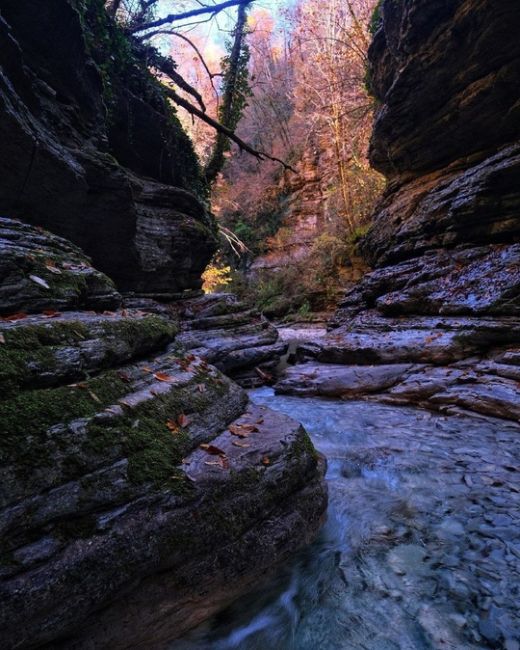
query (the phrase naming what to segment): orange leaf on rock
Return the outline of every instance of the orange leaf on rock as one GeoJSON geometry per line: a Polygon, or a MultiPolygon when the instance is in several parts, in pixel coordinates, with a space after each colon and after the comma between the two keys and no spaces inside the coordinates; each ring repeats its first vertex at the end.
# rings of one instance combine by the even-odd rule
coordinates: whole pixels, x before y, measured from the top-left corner
{"type": "Polygon", "coordinates": [[[168,382],[173,381],[173,377],[172,377],[166,373],[162,372],[157,372],[153,374],[153,375],[156,380],[163,382],[168,382]]]}
{"type": "Polygon", "coordinates": [[[200,448],[205,451],[209,454],[214,455],[224,456],[226,455],[224,451],[216,446],[209,444],[204,443],[200,445],[200,448]]]}
{"type": "Polygon", "coordinates": [[[177,419],[177,424],[178,422],[179,427],[185,427],[189,424],[190,420],[188,416],[184,414],[180,414],[177,419]]]}
{"type": "Polygon", "coordinates": [[[204,464],[210,466],[218,467],[223,470],[228,469],[229,469],[229,462],[227,458],[228,457],[223,456],[214,461],[204,461],[204,464]]]}
{"type": "Polygon", "coordinates": [[[247,443],[236,440],[238,441],[233,441],[232,444],[237,447],[244,448],[249,448],[251,445],[247,443]]]}
{"type": "Polygon", "coordinates": [[[45,310],[42,312],[45,317],[50,318],[55,318],[61,316],[61,313],[55,310],[51,309],[47,310],[45,310]]]}
{"type": "Polygon", "coordinates": [[[1,320],[10,321],[14,321],[21,320],[27,318],[27,313],[23,312],[18,312],[7,316],[3,316],[1,320]]]}
{"type": "Polygon", "coordinates": [[[271,464],[271,462],[268,456],[264,456],[262,460],[263,465],[267,466],[271,464]]]}
{"type": "Polygon", "coordinates": [[[251,433],[258,432],[258,428],[254,425],[250,424],[233,424],[229,426],[229,430],[231,434],[242,438],[248,437],[251,433]]]}

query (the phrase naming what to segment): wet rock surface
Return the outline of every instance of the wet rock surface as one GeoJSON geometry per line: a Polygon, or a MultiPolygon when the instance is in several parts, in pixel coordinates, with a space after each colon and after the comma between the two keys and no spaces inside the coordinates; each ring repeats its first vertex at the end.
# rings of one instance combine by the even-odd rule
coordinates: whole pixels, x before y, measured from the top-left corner
{"type": "Polygon", "coordinates": [[[403,650],[514,648],[520,640],[520,620],[517,607],[520,594],[520,429],[514,423],[473,417],[446,417],[417,409],[360,402],[275,396],[269,388],[251,392],[253,401],[290,414],[303,422],[318,449],[328,457],[329,517],[320,539],[263,587],[181,642],[170,646],[174,650],[209,649],[220,650],[268,647],[278,650],[388,649],[403,650]]]}
{"type": "Polygon", "coordinates": [[[520,46],[516,33],[519,17],[515,2],[505,1],[498,12],[490,0],[459,0],[451,2],[417,0],[382,2],[382,21],[369,51],[371,87],[379,103],[371,144],[371,163],[388,177],[388,188],[374,214],[374,224],[359,246],[374,270],[346,293],[329,325],[329,334],[323,339],[302,344],[297,354],[301,361],[312,361],[311,366],[292,369],[279,385],[279,392],[316,395],[325,381],[324,395],[375,395],[398,404],[411,403],[452,412],[460,409],[515,420],[519,417],[520,390],[517,378],[520,312],[519,126],[520,46]],[[493,56],[486,56],[484,43],[497,43],[493,56]]]}
{"type": "Polygon", "coordinates": [[[5,308],[21,309],[0,318],[0,624],[2,649],[38,647],[76,649],[159,647],[216,612],[279,562],[313,539],[320,527],[327,500],[323,481],[324,465],[299,422],[250,403],[244,390],[207,362],[214,359],[225,371],[252,368],[279,352],[277,331],[258,315],[244,312],[231,297],[185,299],[185,303],[164,304],[148,299],[127,298],[124,307],[110,280],[91,266],[90,262],[74,245],[43,231],[4,218],[1,245],[4,253],[0,289],[6,296],[5,308]],[[188,333],[202,331],[204,344],[189,345],[188,333]],[[207,358],[193,354],[186,347],[194,347],[207,358]]]}
{"type": "Polygon", "coordinates": [[[177,339],[185,348],[202,357],[245,387],[257,386],[273,380],[273,373],[288,347],[279,337],[277,329],[260,313],[247,307],[230,294],[216,294],[178,301],[176,307],[182,330],[177,339]]]}

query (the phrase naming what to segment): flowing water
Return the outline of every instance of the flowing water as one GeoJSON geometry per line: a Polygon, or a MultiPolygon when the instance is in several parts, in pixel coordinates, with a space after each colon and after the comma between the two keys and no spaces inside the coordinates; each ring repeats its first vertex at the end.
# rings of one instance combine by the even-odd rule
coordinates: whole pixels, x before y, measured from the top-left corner
{"type": "Polygon", "coordinates": [[[258,591],[245,597],[170,647],[174,650],[394,650],[501,648],[519,650],[520,636],[520,427],[505,422],[473,418],[445,417],[414,408],[398,408],[375,403],[276,396],[270,388],[251,391],[252,400],[288,414],[304,424],[318,449],[328,458],[329,511],[327,521],[317,541],[276,572],[258,591]]]}

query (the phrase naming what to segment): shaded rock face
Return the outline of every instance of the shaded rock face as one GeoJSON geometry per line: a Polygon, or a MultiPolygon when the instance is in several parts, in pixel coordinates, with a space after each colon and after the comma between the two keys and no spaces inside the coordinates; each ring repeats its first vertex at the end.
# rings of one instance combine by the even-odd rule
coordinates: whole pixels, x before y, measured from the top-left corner
{"type": "Polygon", "coordinates": [[[2,1],[0,20],[0,136],[3,151],[0,162],[0,214],[45,227],[77,244],[93,259],[95,267],[108,274],[122,291],[142,293],[167,299],[187,289],[201,288],[200,275],[216,248],[214,224],[202,200],[205,191],[194,152],[174,113],[157,89],[156,83],[131,47],[122,45],[116,27],[106,21],[101,0],[90,0],[85,3],[72,0],[51,0],[36,7],[13,0],[2,1]]]}
{"type": "Polygon", "coordinates": [[[298,394],[367,395],[401,404],[410,402],[447,410],[465,410],[512,419],[519,419],[520,291],[520,45],[517,37],[520,18],[516,2],[495,3],[484,0],[459,0],[455,2],[412,0],[387,0],[382,4],[383,22],[370,48],[370,79],[380,105],[371,142],[371,163],[388,177],[388,188],[374,216],[374,225],[361,246],[375,269],[345,296],[331,322],[327,338],[300,347],[299,358],[314,360],[311,365],[290,371],[277,389],[298,394]]]}
{"type": "MultiPolygon", "coordinates": [[[[327,500],[323,480],[324,466],[303,428],[294,420],[250,403],[244,391],[203,358],[187,351],[181,341],[187,330],[179,316],[180,308],[145,300],[119,308],[121,299],[106,276],[97,271],[76,247],[57,237],[12,220],[2,220],[0,245],[5,266],[0,267],[0,297],[22,311],[0,317],[0,632],[2,648],[161,648],[254,585],[270,568],[314,537],[320,527],[327,500]],[[62,289],[65,280],[82,291],[62,289]]],[[[232,299],[201,303],[199,328],[232,312],[232,299]]],[[[225,354],[216,359],[226,368],[225,354]]]]}
{"type": "Polygon", "coordinates": [[[0,314],[12,315],[23,310],[30,312],[83,308],[100,310],[117,308],[121,303],[121,297],[110,279],[92,267],[91,262],[79,249],[63,239],[43,230],[38,230],[14,220],[0,218],[0,314]]]}

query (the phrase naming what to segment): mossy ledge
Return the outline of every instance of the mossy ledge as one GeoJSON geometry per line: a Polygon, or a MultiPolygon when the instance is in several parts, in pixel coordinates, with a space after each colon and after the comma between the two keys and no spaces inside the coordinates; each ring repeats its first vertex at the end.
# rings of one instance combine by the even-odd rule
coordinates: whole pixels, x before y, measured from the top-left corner
{"type": "MultiPolygon", "coordinates": [[[[178,494],[187,487],[180,467],[183,458],[203,439],[191,433],[186,418],[195,421],[201,419],[233,389],[237,396],[227,419],[236,418],[244,404],[245,396],[234,384],[203,364],[198,365],[188,371],[182,371],[183,358],[168,355],[154,361],[154,369],[141,363],[121,370],[110,370],[80,383],[54,388],[25,391],[0,402],[0,420],[4,424],[0,445],[0,467],[14,467],[12,493],[32,491],[36,484],[49,489],[65,481],[75,480],[121,458],[128,460],[128,484],[152,483],[155,487],[168,487],[178,494]],[[171,384],[158,381],[154,377],[164,375],[171,379],[171,384]]],[[[209,430],[203,440],[210,440],[219,432],[209,430]]]]}
{"type": "Polygon", "coordinates": [[[3,343],[0,347],[0,386],[3,398],[24,387],[50,386],[69,381],[86,378],[93,372],[108,368],[163,348],[174,339],[178,331],[178,323],[155,315],[140,316],[102,315],[90,315],[78,314],[64,316],[59,318],[33,317],[10,324],[0,324],[3,343]]]}

